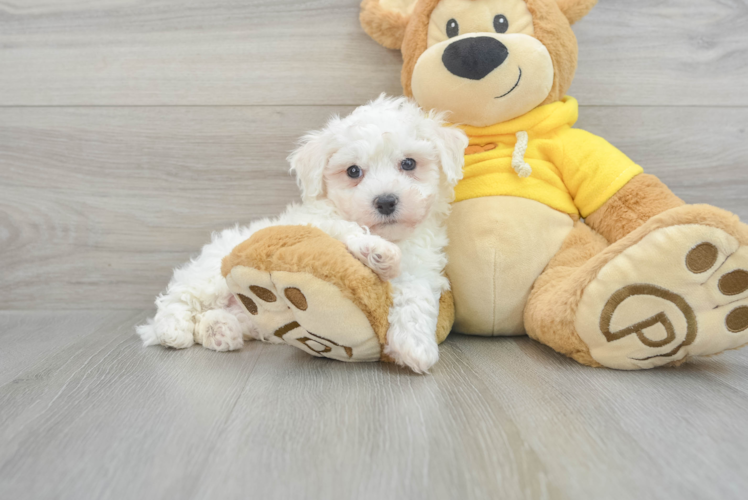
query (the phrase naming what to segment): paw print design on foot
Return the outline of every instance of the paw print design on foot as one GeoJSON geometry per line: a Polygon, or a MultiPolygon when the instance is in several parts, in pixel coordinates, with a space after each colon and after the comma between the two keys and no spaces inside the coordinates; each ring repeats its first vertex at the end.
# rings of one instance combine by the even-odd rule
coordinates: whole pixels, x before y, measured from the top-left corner
{"type": "Polygon", "coordinates": [[[314,356],[346,361],[377,361],[381,359],[382,346],[386,339],[390,298],[390,286],[348,252],[345,245],[317,229],[303,226],[281,226],[262,230],[237,247],[224,260],[222,270],[230,290],[243,305],[262,334],[260,339],[268,342],[289,344],[314,356]]]}
{"type": "MultiPolygon", "coordinates": [[[[715,354],[748,344],[748,231],[728,213],[713,208],[713,225],[694,224],[689,212],[693,212],[693,207],[683,208],[683,223],[656,228],[607,262],[584,290],[577,313],[576,332],[587,345],[593,358],[604,366],[627,370],[679,364],[692,356],[715,354]]],[[[678,221],[678,212],[668,215],[678,221]]]]}
{"type": "Polygon", "coordinates": [[[270,277],[270,273],[244,266],[236,266],[226,278],[230,290],[241,303],[250,315],[252,320],[260,334],[259,340],[271,343],[285,343],[274,333],[295,321],[294,315],[280,295],[270,277]]]}
{"type": "Polygon", "coordinates": [[[239,265],[233,267],[227,278],[230,290],[239,298],[258,325],[262,325],[263,336],[262,340],[275,343],[285,343],[298,348],[313,356],[324,357],[345,361],[377,361],[380,357],[381,347],[380,342],[366,315],[336,287],[310,274],[278,271],[264,272],[257,269],[239,265]]]}

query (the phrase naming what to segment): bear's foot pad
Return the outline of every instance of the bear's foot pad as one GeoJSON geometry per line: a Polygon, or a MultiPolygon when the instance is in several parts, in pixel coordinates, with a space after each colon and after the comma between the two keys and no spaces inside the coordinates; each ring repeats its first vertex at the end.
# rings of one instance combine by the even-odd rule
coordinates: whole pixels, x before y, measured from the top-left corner
{"type": "Polygon", "coordinates": [[[227,277],[229,288],[249,313],[259,332],[260,340],[273,343],[285,343],[301,349],[311,355],[345,361],[379,361],[381,354],[381,347],[377,336],[365,314],[337,287],[308,273],[275,271],[268,272],[240,265],[232,268],[227,277]]]}
{"type": "Polygon", "coordinates": [[[714,227],[695,224],[673,226],[655,230],[608,262],[585,289],[577,312],[576,331],[589,348],[593,358],[603,366],[629,370],[679,364],[691,356],[715,354],[748,344],[748,248],[727,232],[714,227]]]}

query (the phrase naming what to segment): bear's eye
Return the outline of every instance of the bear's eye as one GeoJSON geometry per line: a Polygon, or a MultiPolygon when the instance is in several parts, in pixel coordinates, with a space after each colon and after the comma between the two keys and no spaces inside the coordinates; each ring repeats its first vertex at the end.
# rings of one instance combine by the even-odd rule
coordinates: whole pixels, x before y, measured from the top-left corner
{"type": "Polygon", "coordinates": [[[407,158],[401,161],[401,168],[406,171],[411,171],[415,169],[416,167],[416,161],[411,158],[407,158]]]}
{"type": "Polygon", "coordinates": [[[455,36],[459,35],[459,26],[456,20],[454,19],[450,19],[447,23],[446,28],[446,32],[449,38],[455,37],[455,36]]]}
{"type": "Polygon", "coordinates": [[[347,170],[347,176],[353,179],[357,179],[361,177],[362,173],[362,171],[360,167],[356,165],[352,165],[354,166],[350,166],[347,170]]]}
{"type": "Polygon", "coordinates": [[[495,15],[494,22],[494,28],[497,33],[501,34],[506,33],[509,27],[509,23],[507,18],[503,15],[495,15]]]}

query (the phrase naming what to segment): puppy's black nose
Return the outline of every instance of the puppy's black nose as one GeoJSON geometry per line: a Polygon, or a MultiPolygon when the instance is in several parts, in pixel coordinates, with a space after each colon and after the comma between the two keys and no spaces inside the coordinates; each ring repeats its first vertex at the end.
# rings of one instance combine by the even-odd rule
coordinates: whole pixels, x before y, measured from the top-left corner
{"type": "Polygon", "coordinates": [[[374,204],[378,212],[383,215],[391,215],[395,210],[397,204],[399,200],[398,197],[393,194],[387,194],[379,196],[374,200],[374,204]]]}
{"type": "Polygon", "coordinates": [[[445,50],[442,57],[443,64],[451,73],[459,77],[475,80],[481,80],[504,62],[509,54],[507,47],[497,39],[486,36],[481,36],[461,39],[450,44],[445,50]]]}

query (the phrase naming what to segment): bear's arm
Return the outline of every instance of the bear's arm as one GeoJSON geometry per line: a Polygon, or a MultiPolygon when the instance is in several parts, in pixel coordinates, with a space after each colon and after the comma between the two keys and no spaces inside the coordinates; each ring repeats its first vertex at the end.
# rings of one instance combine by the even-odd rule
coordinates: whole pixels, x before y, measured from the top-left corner
{"type": "Polygon", "coordinates": [[[642,168],[604,139],[583,130],[566,127],[559,131],[557,139],[560,143],[561,158],[557,158],[555,163],[559,168],[564,183],[581,215],[584,219],[597,210],[632,179],[643,172],[642,168]]]}
{"type": "Polygon", "coordinates": [[[625,236],[643,224],[652,217],[672,208],[686,204],[679,198],[663,183],[656,176],[648,174],[640,174],[633,178],[598,209],[586,218],[585,222],[612,243],[625,236]]]}
{"type": "Polygon", "coordinates": [[[577,207],[589,226],[604,236],[609,241],[616,241],[641,225],[651,217],[666,210],[684,204],[655,176],[644,174],[642,168],[603,138],[579,129],[568,128],[558,133],[562,143],[563,159],[559,162],[564,182],[571,194],[577,207]]]}

